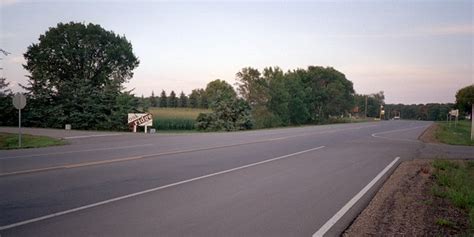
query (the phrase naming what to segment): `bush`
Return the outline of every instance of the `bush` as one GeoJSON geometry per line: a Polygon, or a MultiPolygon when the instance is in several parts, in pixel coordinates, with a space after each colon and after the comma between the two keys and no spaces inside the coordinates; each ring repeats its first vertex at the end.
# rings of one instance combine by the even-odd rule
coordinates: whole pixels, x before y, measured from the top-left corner
{"type": "Polygon", "coordinates": [[[196,121],[196,125],[197,129],[207,131],[230,131],[251,129],[253,127],[253,123],[252,118],[250,114],[250,107],[247,102],[241,99],[233,99],[229,100],[223,100],[218,102],[213,108],[213,113],[201,113],[198,117],[196,121]]]}

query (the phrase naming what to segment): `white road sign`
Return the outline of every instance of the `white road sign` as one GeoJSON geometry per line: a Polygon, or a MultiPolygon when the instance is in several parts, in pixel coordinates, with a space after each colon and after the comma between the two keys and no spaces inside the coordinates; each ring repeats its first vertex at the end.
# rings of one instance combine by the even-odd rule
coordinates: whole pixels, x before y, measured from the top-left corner
{"type": "Polygon", "coordinates": [[[457,108],[456,110],[452,110],[448,113],[452,116],[458,117],[459,115],[459,111],[457,108]]]}
{"type": "Polygon", "coordinates": [[[13,98],[13,104],[16,109],[23,109],[26,105],[26,98],[23,94],[19,93],[16,93],[13,98]]]}
{"type": "Polygon", "coordinates": [[[131,126],[152,126],[153,122],[152,117],[152,115],[148,113],[129,113],[128,116],[128,124],[131,126]]]}

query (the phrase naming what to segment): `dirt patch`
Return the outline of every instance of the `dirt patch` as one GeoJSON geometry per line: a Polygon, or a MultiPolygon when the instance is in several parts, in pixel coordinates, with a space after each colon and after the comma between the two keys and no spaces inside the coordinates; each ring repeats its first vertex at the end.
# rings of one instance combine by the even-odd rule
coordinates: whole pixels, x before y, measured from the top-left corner
{"type": "Polygon", "coordinates": [[[440,143],[436,138],[436,132],[439,126],[437,123],[434,123],[429,127],[419,136],[419,140],[426,143],[440,143]]]}
{"type": "Polygon", "coordinates": [[[449,202],[441,198],[434,196],[431,189],[434,183],[432,176],[433,169],[430,160],[416,160],[403,162],[391,176],[376,195],[365,210],[359,215],[353,223],[343,234],[343,236],[443,236],[462,235],[468,226],[466,214],[465,212],[452,206],[449,202]]]}

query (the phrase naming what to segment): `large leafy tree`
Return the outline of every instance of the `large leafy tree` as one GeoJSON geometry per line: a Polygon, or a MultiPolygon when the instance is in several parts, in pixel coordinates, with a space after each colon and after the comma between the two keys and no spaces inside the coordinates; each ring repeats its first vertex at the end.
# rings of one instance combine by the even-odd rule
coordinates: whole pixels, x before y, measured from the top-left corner
{"type": "Polygon", "coordinates": [[[194,89],[189,96],[189,98],[188,103],[191,108],[197,108],[199,105],[199,100],[200,96],[197,89],[194,89]]]}
{"type": "Polygon", "coordinates": [[[296,124],[296,125],[308,123],[310,119],[310,113],[309,108],[307,91],[304,87],[300,77],[296,71],[291,73],[287,73],[287,78],[285,81],[285,87],[287,88],[290,95],[288,102],[288,106],[289,118],[291,124],[296,124]]]}
{"type": "Polygon", "coordinates": [[[263,74],[264,79],[268,85],[268,98],[267,107],[270,112],[275,116],[280,123],[275,125],[287,125],[289,122],[289,105],[290,95],[288,89],[285,85],[285,76],[282,70],[278,67],[269,67],[264,69],[263,74]]]}
{"type": "Polygon", "coordinates": [[[236,73],[236,79],[238,82],[238,90],[241,96],[252,106],[265,106],[268,101],[269,101],[270,97],[268,87],[268,81],[263,77],[261,77],[261,73],[256,69],[249,67],[243,68],[240,72],[236,73]]]}
{"type": "Polygon", "coordinates": [[[209,100],[208,98],[205,90],[201,88],[202,89],[197,89],[198,96],[199,98],[198,102],[199,106],[197,107],[201,108],[205,108],[205,109],[209,108],[209,100]]]}
{"type": "Polygon", "coordinates": [[[217,105],[220,101],[225,100],[233,100],[237,96],[235,91],[231,85],[225,81],[224,80],[216,79],[216,80],[209,82],[206,87],[205,92],[205,96],[211,108],[217,105]]]}
{"type": "Polygon", "coordinates": [[[468,113],[466,114],[471,114],[472,106],[474,103],[474,84],[469,86],[468,86],[461,89],[456,93],[456,107],[462,111],[460,112],[468,113]]]}
{"type": "Polygon", "coordinates": [[[305,88],[310,91],[309,95],[310,109],[312,120],[317,122],[324,121],[328,116],[332,115],[334,116],[343,114],[350,110],[353,106],[353,101],[354,91],[352,82],[346,79],[345,75],[331,67],[309,66],[307,70],[300,72],[305,88]]]}
{"type": "Polygon", "coordinates": [[[107,31],[99,25],[69,22],[65,24],[61,23],[51,28],[39,37],[39,42],[29,46],[24,56],[26,60],[24,68],[30,72],[28,85],[24,86],[32,100],[30,113],[28,115],[31,125],[55,127],[61,127],[66,123],[70,123],[74,128],[91,129],[97,129],[108,128],[113,119],[120,119],[121,128],[126,125],[126,112],[131,112],[134,108],[136,101],[129,92],[123,92],[123,83],[127,82],[133,75],[133,70],[140,64],[137,58],[133,53],[131,44],[124,36],[120,36],[111,31],[107,31]]]}

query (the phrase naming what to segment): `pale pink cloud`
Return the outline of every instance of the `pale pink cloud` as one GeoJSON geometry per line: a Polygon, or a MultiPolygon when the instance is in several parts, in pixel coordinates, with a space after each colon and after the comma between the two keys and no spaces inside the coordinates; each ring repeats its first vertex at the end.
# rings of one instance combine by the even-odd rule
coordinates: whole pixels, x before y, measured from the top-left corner
{"type": "Polygon", "coordinates": [[[474,34],[474,25],[472,24],[467,24],[465,25],[454,25],[442,26],[431,28],[426,30],[426,33],[433,35],[469,35],[474,34]]]}

